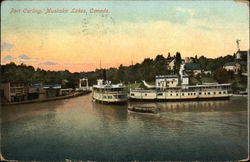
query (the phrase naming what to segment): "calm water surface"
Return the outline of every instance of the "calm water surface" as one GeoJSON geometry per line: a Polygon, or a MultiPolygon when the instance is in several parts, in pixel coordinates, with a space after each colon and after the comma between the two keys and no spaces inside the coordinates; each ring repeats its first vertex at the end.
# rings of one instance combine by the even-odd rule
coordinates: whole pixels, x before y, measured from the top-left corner
{"type": "Polygon", "coordinates": [[[247,157],[247,97],[234,97],[230,100],[216,101],[182,102],[140,103],[132,102],[128,104],[136,105],[141,104],[154,105],[162,109],[158,115],[151,115],[131,113],[127,113],[127,105],[104,105],[91,102],[91,95],[87,95],[71,99],[41,103],[29,104],[14,106],[1,107],[1,150],[2,154],[6,159],[27,160],[62,160],[66,159],[79,160],[235,160],[242,159],[247,157]]]}

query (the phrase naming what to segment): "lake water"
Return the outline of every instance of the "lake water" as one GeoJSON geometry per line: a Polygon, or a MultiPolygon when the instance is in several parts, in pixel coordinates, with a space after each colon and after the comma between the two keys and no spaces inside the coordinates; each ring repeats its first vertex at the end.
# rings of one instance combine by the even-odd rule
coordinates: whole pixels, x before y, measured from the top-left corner
{"type": "Polygon", "coordinates": [[[237,160],[246,158],[248,154],[247,149],[247,130],[248,126],[247,119],[247,97],[233,97],[229,100],[213,101],[185,102],[174,102],[144,103],[134,102],[128,103],[134,105],[142,104],[151,105],[155,105],[161,109],[159,115],[152,115],[132,113],[127,113],[127,105],[104,105],[92,102],[91,95],[81,96],[76,98],[40,103],[1,107],[1,150],[2,154],[6,159],[25,160],[62,160],[66,159],[77,160],[178,160],[237,160]]]}

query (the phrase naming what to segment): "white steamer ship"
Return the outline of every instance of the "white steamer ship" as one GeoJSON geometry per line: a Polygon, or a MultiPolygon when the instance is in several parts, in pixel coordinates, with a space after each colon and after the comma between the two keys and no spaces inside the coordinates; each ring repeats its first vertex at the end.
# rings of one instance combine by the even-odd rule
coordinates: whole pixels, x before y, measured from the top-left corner
{"type": "Polygon", "coordinates": [[[98,81],[97,79],[97,85],[94,85],[93,87],[92,96],[94,101],[97,101],[103,103],[125,103],[128,101],[128,97],[127,92],[123,89],[125,88],[121,83],[119,84],[112,84],[110,83],[112,82],[108,81],[103,82],[105,81],[103,79],[99,79],[98,81]]]}
{"type": "MultiPolygon", "coordinates": [[[[232,95],[230,94],[231,88],[231,84],[226,84],[210,83],[199,85],[189,85],[189,79],[187,75],[183,75],[183,70],[180,70],[180,77],[177,75],[162,75],[156,76],[156,78],[155,85],[148,85],[144,80],[143,82],[147,89],[130,89],[130,93],[129,95],[130,99],[139,100],[178,100],[193,100],[216,99],[227,99],[232,95]]],[[[180,68],[183,69],[183,67],[180,68]]]]}

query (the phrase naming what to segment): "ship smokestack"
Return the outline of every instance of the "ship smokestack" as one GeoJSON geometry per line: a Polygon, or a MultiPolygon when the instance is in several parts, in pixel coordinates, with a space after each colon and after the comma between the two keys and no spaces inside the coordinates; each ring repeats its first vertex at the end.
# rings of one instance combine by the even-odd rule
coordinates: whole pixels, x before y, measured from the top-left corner
{"type": "Polygon", "coordinates": [[[104,82],[107,80],[106,75],[106,69],[103,69],[103,78],[104,82]]]}
{"type": "Polygon", "coordinates": [[[180,77],[180,83],[182,86],[183,74],[185,64],[181,64],[180,67],[179,73],[180,77]]]}

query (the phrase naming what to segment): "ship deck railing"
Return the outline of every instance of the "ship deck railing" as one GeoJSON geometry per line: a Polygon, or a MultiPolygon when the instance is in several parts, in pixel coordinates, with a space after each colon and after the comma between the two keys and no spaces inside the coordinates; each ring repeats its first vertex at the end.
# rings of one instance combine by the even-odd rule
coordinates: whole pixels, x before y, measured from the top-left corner
{"type": "Polygon", "coordinates": [[[128,92],[126,91],[94,91],[97,93],[102,93],[105,94],[103,93],[108,94],[125,94],[128,92]]]}
{"type": "Polygon", "coordinates": [[[228,91],[231,89],[223,89],[220,88],[216,89],[206,89],[198,90],[200,89],[194,90],[184,90],[186,89],[178,90],[132,90],[129,92],[134,92],[149,93],[153,93],[158,92],[156,93],[170,92],[170,93],[175,92],[181,92],[179,93],[184,92],[201,92],[205,91],[203,92],[210,91],[223,91],[228,90],[228,91]]]}

